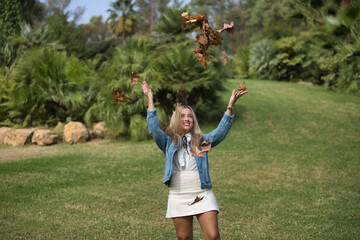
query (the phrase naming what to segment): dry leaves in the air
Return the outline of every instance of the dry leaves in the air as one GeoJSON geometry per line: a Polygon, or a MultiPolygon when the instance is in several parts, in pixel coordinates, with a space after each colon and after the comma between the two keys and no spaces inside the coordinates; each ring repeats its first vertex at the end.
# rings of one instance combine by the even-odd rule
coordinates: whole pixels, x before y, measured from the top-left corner
{"type": "MultiPolygon", "coordinates": [[[[200,45],[196,49],[192,49],[195,55],[204,68],[205,70],[207,67],[207,62],[211,61],[207,52],[210,45],[222,45],[222,38],[219,34],[212,30],[207,19],[204,14],[200,14],[195,17],[193,16],[188,16],[188,11],[181,14],[183,19],[183,25],[184,29],[188,24],[194,24],[200,27],[202,34],[198,34],[196,37],[197,43],[200,45]]],[[[224,24],[224,28],[217,31],[221,33],[225,30],[231,34],[234,26],[233,20],[230,24],[224,24]]],[[[224,60],[224,64],[228,64],[224,60]]]]}
{"type": "Polygon", "coordinates": [[[139,76],[138,72],[132,72],[131,75],[131,84],[133,85],[137,84],[137,82],[139,81],[140,77],[140,74],[139,76]]]}
{"type": "Polygon", "coordinates": [[[224,63],[225,65],[228,64],[228,58],[226,52],[222,50],[221,53],[223,54],[224,58],[224,63]]]}
{"type": "Polygon", "coordinates": [[[195,146],[195,147],[191,149],[192,156],[197,157],[203,157],[205,152],[209,151],[211,148],[211,142],[206,140],[207,141],[203,141],[200,146],[201,150],[195,146]]]}
{"type": "Polygon", "coordinates": [[[244,81],[243,84],[239,83],[237,83],[238,87],[238,91],[244,90],[243,91],[247,90],[247,87],[244,81]]]}
{"type": "Polygon", "coordinates": [[[232,21],[231,20],[230,24],[228,24],[224,23],[224,27],[222,29],[216,30],[217,32],[222,33],[224,31],[228,32],[229,34],[233,35],[234,22],[232,21]]]}
{"type": "Polygon", "coordinates": [[[114,102],[118,103],[122,102],[126,102],[131,99],[128,95],[124,94],[124,93],[120,87],[117,88],[117,89],[112,92],[114,102]]]}
{"type": "Polygon", "coordinates": [[[202,200],[203,200],[204,196],[201,197],[197,196],[196,196],[195,200],[190,204],[188,205],[190,206],[202,200]]]}

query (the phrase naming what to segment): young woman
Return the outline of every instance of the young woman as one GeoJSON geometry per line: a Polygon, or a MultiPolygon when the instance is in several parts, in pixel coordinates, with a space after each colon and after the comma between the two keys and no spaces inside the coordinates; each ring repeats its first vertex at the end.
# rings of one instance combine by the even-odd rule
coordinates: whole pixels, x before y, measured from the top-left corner
{"type": "Polygon", "coordinates": [[[170,187],[166,217],[172,218],[178,239],[193,239],[193,216],[196,216],[199,223],[202,229],[205,239],[220,239],[217,216],[219,210],[217,202],[213,192],[209,173],[207,152],[205,147],[206,143],[214,147],[224,139],[231,127],[233,118],[232,110],[237,100],[243,95],[247,93],[246,91],[232,92],[227,109],[217,128],[208,134],[202,134],[200,129],[194,112],[191,107],[177,105],[171,118],[169,127],[164,131],[160,129],[158,120],[154,106],[153,97],[151,90],[145,81],[142,84],[143,91],[148,100],[147,120],[149,131],[158,146],[164,153],[166,160],[165,165],[164,184],[170,187]]]}

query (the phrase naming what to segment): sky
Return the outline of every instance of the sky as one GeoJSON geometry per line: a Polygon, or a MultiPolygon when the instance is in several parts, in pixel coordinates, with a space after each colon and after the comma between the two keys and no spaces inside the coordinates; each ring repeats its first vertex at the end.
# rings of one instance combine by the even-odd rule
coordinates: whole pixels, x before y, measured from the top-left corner
{"type": "MultiPolygon", "coordinates": [[[[65,10],[70,11],[75,11],[77,7],[84,7],[85,9],[84,13],[83,14],[80,19],[75,23],[79,24],[83,24],[88,23],[91,17],[94,16],[102,15],[103,22],[104,21],[109,17],[109,13],[107,11],[110,7],[110,3],[116,1],[114,0],[71,0],[71,2],[67,9],[65,10]]],[[[40,2],[46,2],[46,0],[40,0],[40,2]]],[[[190,0],[185,0],[184,3],[189,1],[190,0]]]]}

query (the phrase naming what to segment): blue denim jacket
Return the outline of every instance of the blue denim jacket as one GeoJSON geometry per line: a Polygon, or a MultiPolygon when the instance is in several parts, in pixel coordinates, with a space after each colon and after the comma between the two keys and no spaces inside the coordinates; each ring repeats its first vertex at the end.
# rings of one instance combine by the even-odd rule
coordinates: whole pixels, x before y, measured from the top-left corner
{"type": "MultiPolygon", "coordinates": [[[[155,110],[147,110],[147,122],[150,135],[151,134],[159,148],[163,151],[166,159],[164,177],[163,182],[168,186],[170,186],[173,159],[174,153],[180,148],[177,144],[173,142],[173,139],[162,130],[160,129],[159,124],[158,118],[155,110]]],[[[224,113],[224,115],[219,124],[217,128],[210,133],[203,135],[203,141],[207,140],[212,142],[211,147],[214,147],[222,141],[226,136],[232,126],[232,122],[234,115],[230,116],[224,113]]],[[[208,156],[208,152],[204,152],[204,157],[195,157],[200,178],[201,186],[202,189],[208,189],[212,188],[209,172],[208,156]]]]}

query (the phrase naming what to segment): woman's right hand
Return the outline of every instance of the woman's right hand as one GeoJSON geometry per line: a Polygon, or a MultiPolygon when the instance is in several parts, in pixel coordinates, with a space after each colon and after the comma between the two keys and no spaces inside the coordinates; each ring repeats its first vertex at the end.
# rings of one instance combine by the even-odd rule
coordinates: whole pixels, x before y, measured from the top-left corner
{"type": "Polygon", "coordinates": [[[152,99],[153,97],[152,92],[147,83],[145,82],[147,81],[143,81],[142,83],[142,87],[144,95],[149,99],[151,98],[152,99]]]}
{"type": "Polygon", "coordinates": [[[147,83],[145,82],[147,81],[143,81],[142,83],[142,87],[144,94],[148,99],[148,108],[149,110],[153,110],[155,109],[153,101],[153,97],[152,92],[147,83]]]}

